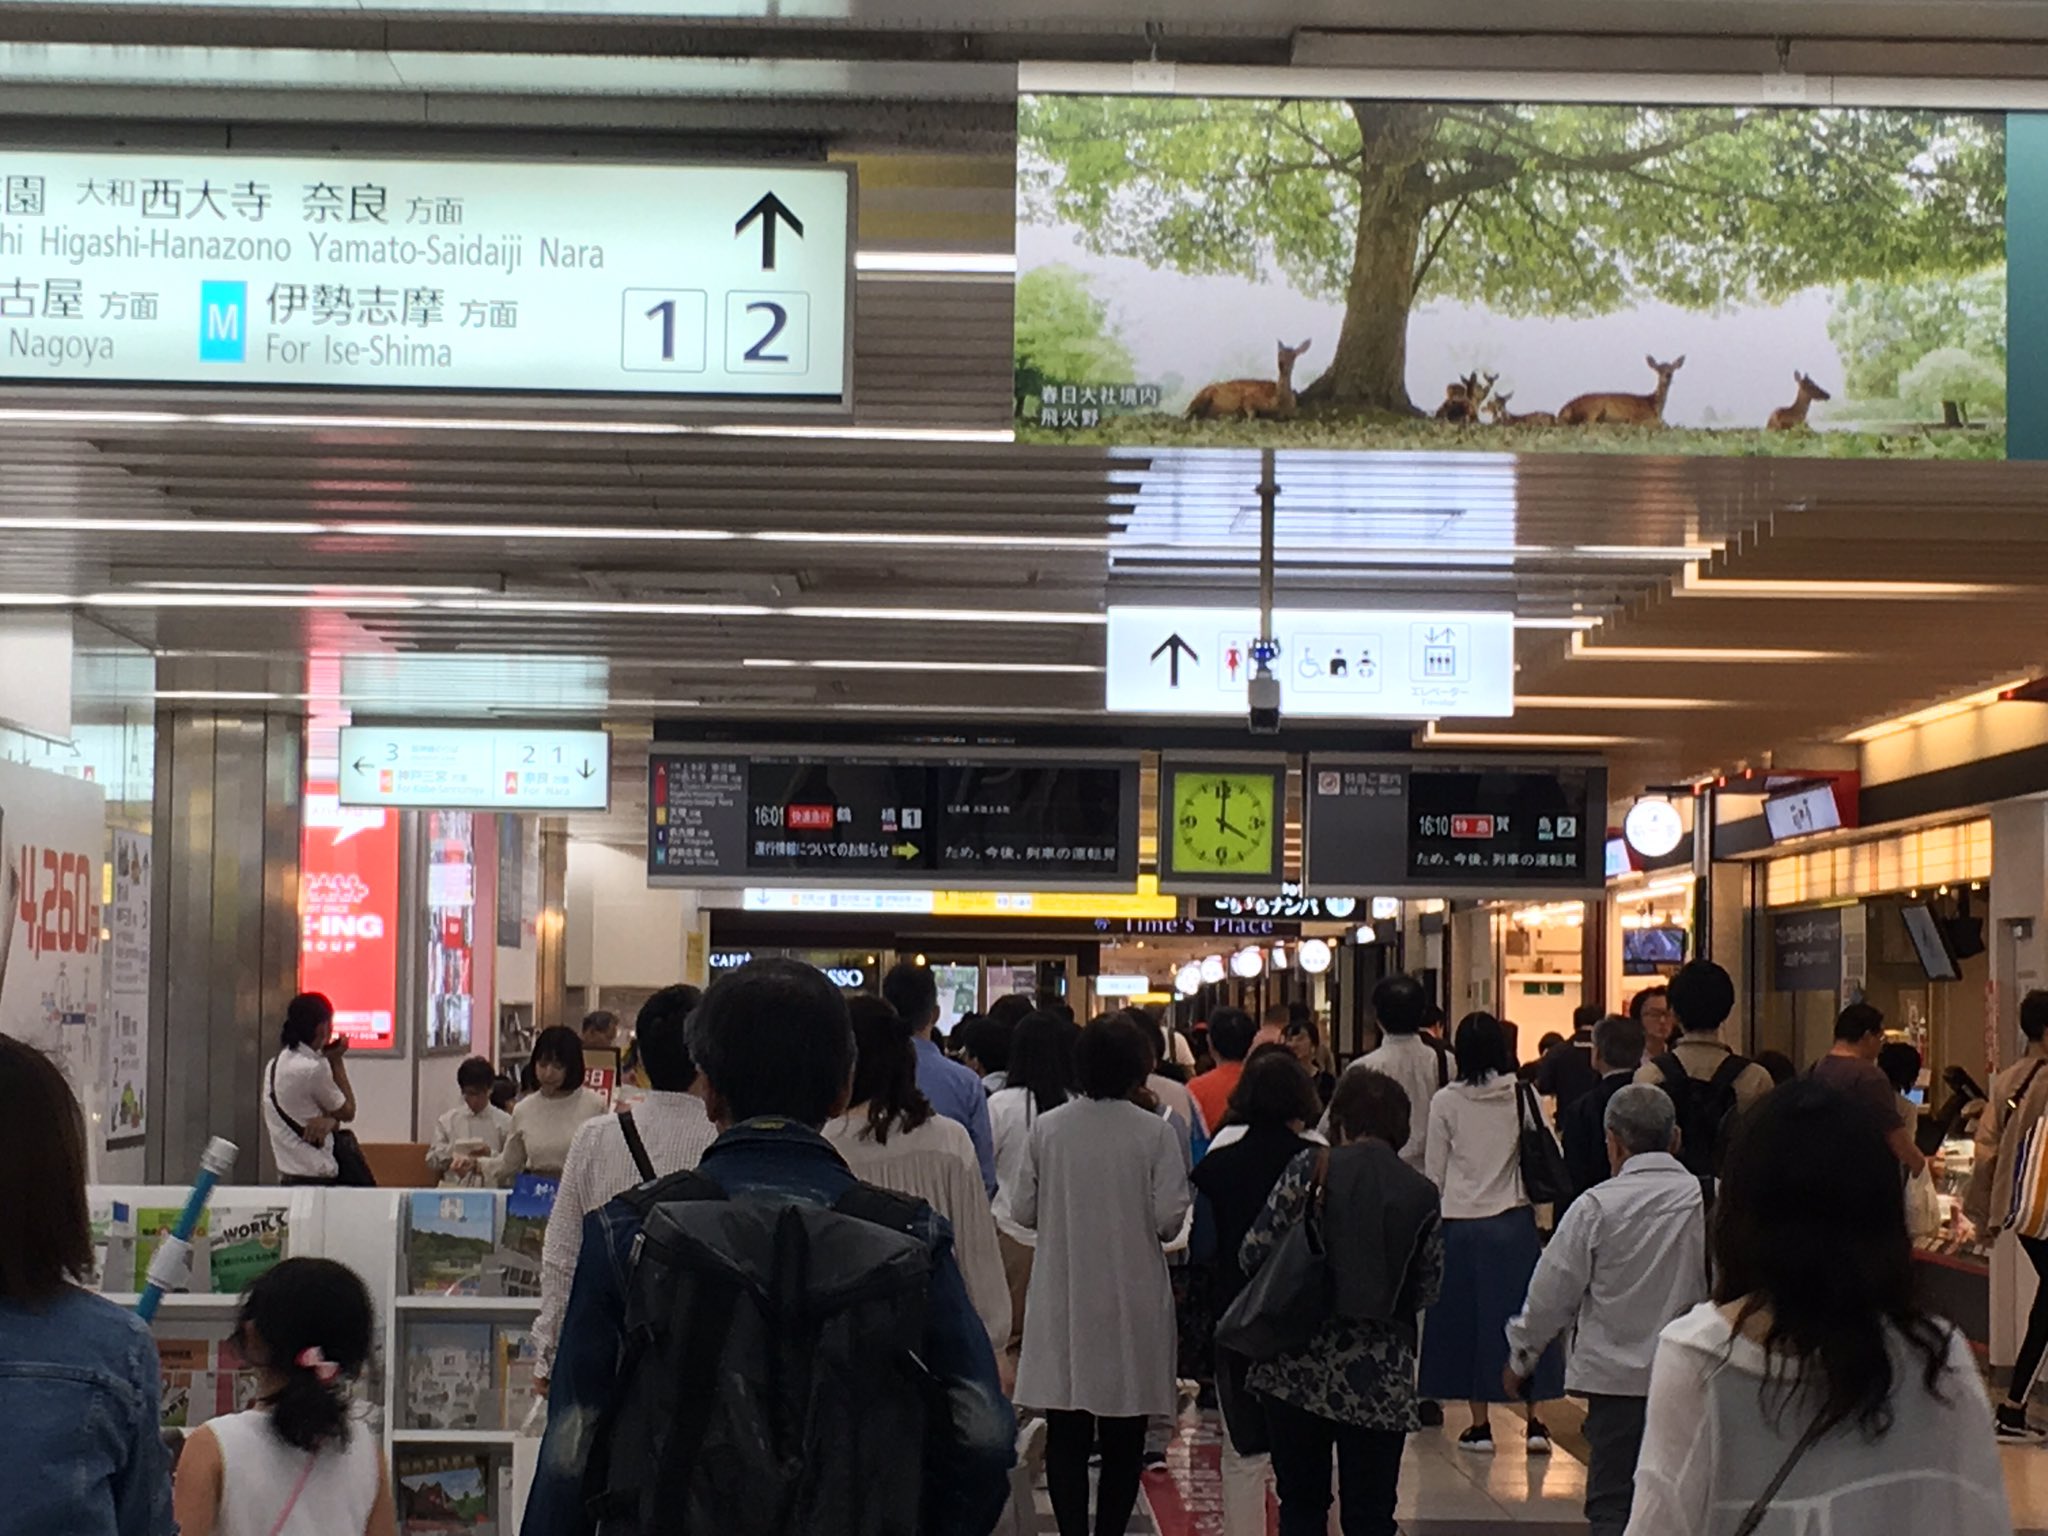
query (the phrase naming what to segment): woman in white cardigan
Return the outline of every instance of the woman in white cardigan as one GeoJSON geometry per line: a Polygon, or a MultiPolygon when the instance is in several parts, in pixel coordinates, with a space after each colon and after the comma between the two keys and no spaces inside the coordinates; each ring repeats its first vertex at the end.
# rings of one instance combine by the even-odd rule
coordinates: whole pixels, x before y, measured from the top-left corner
{"type": "Polygon", "coordinates": [[[850,1108],[822,1131],[862,1182],[923,1200],[952,1224],[956,1258],[972,1301],[999,1353],[1010,1334],[1012,1309],[994,1222],[973,1142],[962,1125],[938,1115],[916,1084],[916,1061],[910,1030],[885,1000],[864,996],[849,1000],[858,1053],[850,1108]]]}
{"type": "Polygon", "coordinates": [[[1089,1536],[1089,1457],[1099,1444],[1101,1462],[1095,1531],[1124,1531],[1139,1492],[1148,1417],[1171,1415],[1176,1407],[1174,1306],[1163,1244],[1179,1235],[1192,1201],[1180,1137],[1144,1089],[1153,1058],[1147,1038],[1130,1019],[1113,1014],[1091,1022],[1081,1035],[1076,1059],[1083,1096],[1035,1118],[1016,1188],[1006,1191],[1011,1219],[1037,1234],[1016,1392],[1018,1404],[1047,1412],[1046,1475],[1060,1536],[1089,1536]]]}

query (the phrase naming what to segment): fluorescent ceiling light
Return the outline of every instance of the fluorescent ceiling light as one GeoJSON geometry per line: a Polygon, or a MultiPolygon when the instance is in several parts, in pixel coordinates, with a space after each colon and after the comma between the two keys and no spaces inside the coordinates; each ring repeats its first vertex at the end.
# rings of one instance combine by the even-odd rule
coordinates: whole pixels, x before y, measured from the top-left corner
{"type": "MultiPolygon", "coordinates": [[[[420,522],[411,520],[319,522],[245,522],[233,519],[85,518],[44,518],[0,517],[0,530],[97,533],[174,533],[336,537],[371,539],[463,539],[667,543],[747,542],[827,546],[886,545],[938,549],[1006,549],[1026,551],[1096,551],[1112,547],[1109,535],[1057,535],[787,530],[755,530],[627,525],[420,522]]],[[[227,590],[234,584],[212,583],[210,589],[227,590]]],[[[153,588],[178,589],[154,582],[153,588]]]]}
{"type": "Polygon", "coordinates": [[[735,532],[715,529],[525,524],[490,524],[422,523],[396,520],[389,522],[357,522],[317,526],[317,532],[360,538],[509,539],[668,542],[727,542],[743,537],[735,532]]]}
{"type": "Polygon", "coordinates": [[[1103,627],[1108,621],[1103,613],[1049,610],[1038,611],[1018,610],[836,607],[832,606],[794,606],[768,611],[791,617],[898,622],[974,623],[992,625],[1058,626],[1065,625],[1103,627]]]}
{"type": "Polygon", "coordinates": [[[89,607],[135,608],[219,608],[338,609],[367,611],[409,610],[447,601],[388,596],[337,596],[315,593],[188,592],[149,592],[127,590],[92,593],[75,600],[89,607]]]}
{"type": "Polygon", "coordinates": [[[1608,709],[1705,710],[1737,707],[1730,701],[1706,698],[1612,695],[1518,695],[1514,699],[1516,709],[1608,709]]]}
{"type": "Polygon", "coordinates": [[[99,518],[58,517],[0,517],[0,530],[29,532],[226,533],[257,535],[316,535],[332,530],[320,522],[242,521],[233,519],[99,518]]]}
{"type": "Polygon", "coordinates": [[[1960,716],[2002,701],[2004,694],[2031,680],[2031,676],[2023,676],[1990,688],[1869,725],[1847,734],[1841,739],[1848,743],[1863,744],[1925,725],[1960,716]]]}
{"type": "Polygon", "coordinates": [[[748,668],[1025,675],[1100,675],[1105,669],[1098,665],[1026,662],[986,662],[934,660],[746,658],[740,664],[748,668]]]}
{"type": "Polygon", "coordinates": [[[2022,586],[1987,583],[1903,580],[1706,578],[1693,569],[1682,573],[1675,595],[1715,597],[1801,597],[1842,600],[1950,598],[2010,594],[2031,590],[2022,586]]]}
{"type": "Polygon", "coordinates": [[[429,585],[398,583],[314,582],[219,582],[145,581],[132,584],[133,590],[199,593],[296,593],[335,596],[443,596],[487,593],[495,589],[476,585],[429,585]]]}
{"type": "Polygon", "coordinates": [[[1011,444],[1015,439],[1013,429],[885,426],[859,424],[674,422],[656,420],[538,417],[391,416],[277,412],[192,412],[93,410],[64,408],[0,408],[0,424],[176,425],[198,423],[220,426],[338,430],[456,431],[596,435],[696,436],[908,443],[1011,444]]]}
{"type": "Polygon", "coordinates": [[[1750,647],[1622,645],[1588,644],[1583,636],[1574,636],[1571,652],[1573,659],[1649,662],[1773,663],[1840,660],[1848,659],[1845,653],[1822,650],[1750,647]]]}
{"type": "Polygon", "coordinates": [[[220,702],[303,702],[310,699],[312,695],[260,691],[213,690],[158,690],[152,695],[156,701],[189,702],[203,701],[220,702]]]}
{"type": "Polygon", "coordinates": [[[1562,555],[1580,555],[1606,559],[1647,560],[1670,560],[1676,562],[1690,562],[1711,558],[1722,551],[1718,545],[1586,545],[1574,547],[1569,546],[1550,552],[1562,555]]]}
{"type": "Polygon", "coordinates": [[[843,532],[800,530],[776,530],[730,535],[734,537],[766,543],[892,545],[924,547],[941,547],[1100,550],[1114,547],[1112,535],[1034,535],[889,532],[843,532]]]}
{"type": "Polygon", "coordinates": [[[1604,620],[1594,617],[1518,617],[1514,621],[1514,627],[1519,630],[1589,631],[1600,626],[1604,620]]]}
{"type": "Polygon", "coordinates": [[[1634,744],[1651,738],[1615,735],[1529,732],[1492,733],[1469,731],[1442,731],[1433,723],[1424,728],[1420,738],[1425,744],[1434,745],[1523,747],[1594,748],[1634,744]]]}
{"type": "Polygon", "coordinates": [[[860,250],[855,255],[856,272],[880,274],[1008,277],[1017,272],[1017,259],[1012,253],[938,252],[860,250]]]}

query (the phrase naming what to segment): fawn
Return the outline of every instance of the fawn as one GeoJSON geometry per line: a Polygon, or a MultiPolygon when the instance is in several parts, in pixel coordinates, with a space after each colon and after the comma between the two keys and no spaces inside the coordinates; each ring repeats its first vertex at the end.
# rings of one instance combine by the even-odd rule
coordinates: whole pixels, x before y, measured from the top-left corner
{"type": "Polygon", "coordinates": [[[1461,379],[1446,386],[1446,398],[1433,415],[1437,421],[1461,425],[1470,424],[1477,420],[1477,410],[1471,395],[1475,386],[1470,382],[1461,379]]]}
{"type": "Polygon", "coordinates": [[[1196,420],[1235,417],[1248,421],[1260,417],[1282,420],[1292,419],[1297,414],[1298,400],[1293,384],[1294,362],[1311,346],[1308,339],[1296,346],[1277,344],[1277,380],[1235,380],[1208,384],[1196,394],[1185,411],[1185,419],[1196,420]]]}
{"type": "Polygon", "coordinates": [[[1766,431],[1788,431],[1806,427],[1809,408],[1814,401],[1829,401],[1832,396],[1808,376],[1795,370],[1794,376],[1798,389],[1797,399],[1790,405],[1775,409],[1769,414],[1766,431]]]}
{"type": "Polygon", "coordinates": [[[1512,391],[1505,391],[1493,396],[1487,403],[1494,424],[1504,426],[1554,426],[1559,422],[1556,413],[1542,411],[1516,414],[1509,411],[1508,406],[1512,398],[1512,391]]]}
{"type": "Polygon", "coordinates": [[[1591,393],[1579,396],[1567,403],[1557,414],[1558,423],[1566,425],[1648,425],[1661,424],[1673,374],[1685,365],[1686,358],[1682,355],[1670,363],[1661,363],[1646,355],[1647,364],[1660,378],[1654,394],[1646,395],[1612,392],[1591,393]]]}

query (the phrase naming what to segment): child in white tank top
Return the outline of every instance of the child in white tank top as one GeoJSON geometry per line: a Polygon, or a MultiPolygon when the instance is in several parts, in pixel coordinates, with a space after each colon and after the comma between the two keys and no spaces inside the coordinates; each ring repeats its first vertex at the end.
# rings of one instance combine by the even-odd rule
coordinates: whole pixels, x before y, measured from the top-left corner
{"type": "Polygon", "coordinates": [[[237,1325],[237,1344],[259,1374],[260,1396],[256,1408],[205,1423],[187,1439],[175,1477],[174,1510],[182,1536],[396,1536],[396,1521],[380,1446],[366,1424],[353,1417],[347,1387],[370,1357],[373,1316],[369,1295],[358,1277],[343,1265],[322,1259],[290,1259],[256,1280],[244,1297],[237,1325]]]}

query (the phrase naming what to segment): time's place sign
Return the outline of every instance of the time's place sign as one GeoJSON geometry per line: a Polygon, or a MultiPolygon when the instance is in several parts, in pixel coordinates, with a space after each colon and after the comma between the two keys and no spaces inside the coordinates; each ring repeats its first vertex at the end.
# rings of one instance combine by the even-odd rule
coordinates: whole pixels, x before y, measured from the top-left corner
{"type": "Polygon", "coordinates": [[[0,149],[0,379],[187,385],[539,392],[844,404],[849,386],[851,174],[844,168],[248,156],[223,152],[100,152],[0,149]]]}

